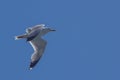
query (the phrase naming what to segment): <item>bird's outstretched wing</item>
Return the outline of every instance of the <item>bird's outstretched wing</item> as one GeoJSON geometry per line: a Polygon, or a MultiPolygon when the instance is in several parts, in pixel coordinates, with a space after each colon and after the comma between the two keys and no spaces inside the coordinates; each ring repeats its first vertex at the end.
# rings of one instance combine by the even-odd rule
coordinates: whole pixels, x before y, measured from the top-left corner
{"type": "Polygon", "coordinates": [[[30,69],[29,67],[30,70],[37,64],[41,57],[44,52],[47,42],[38,36],[33,39],[34,40],[29,41],[32,46],[34,50],[34,52],[31,57],[31,58],[30,69]]]}
{"type": "Polygon", "coordinates": [[[15,40],[22,39],[22,38],[26,38],[28,42],[29,41],[30,41],[34,39],[40,32],[39,28],[38,30],[34,30],[28,33],[22,35],[16,36],[15,35],[15,40]]]}
{"type": "Polygon", "coordinates": [[[22,34],[24,35],[15,36],[15,40],[24,39],[22,38],[27,38],[28,35],[26,34],[22,34]]]}

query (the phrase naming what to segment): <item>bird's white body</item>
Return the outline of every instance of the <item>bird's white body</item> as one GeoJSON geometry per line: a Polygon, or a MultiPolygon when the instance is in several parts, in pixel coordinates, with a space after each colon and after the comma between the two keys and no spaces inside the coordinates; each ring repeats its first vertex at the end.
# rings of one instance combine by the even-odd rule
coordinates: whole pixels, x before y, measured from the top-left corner
{"type": "Polygon", "coordinates": [[[16,35],[15,39],[26,38],[27,38],[27,42],[28,40],[29,42],[33,48],[34,50],[34,52],[31,57],[30,70],[35,66],[40,59],[44,52],[47,42],[43,39],[42,40],[42,36],[51,31],[56,31],[49,28],[46,28],[44,24],[39,24],[41,25],[37,25],[31,28],[26,29],[26,31],[27,33],[23,35],[17,36],[16,35]]]}

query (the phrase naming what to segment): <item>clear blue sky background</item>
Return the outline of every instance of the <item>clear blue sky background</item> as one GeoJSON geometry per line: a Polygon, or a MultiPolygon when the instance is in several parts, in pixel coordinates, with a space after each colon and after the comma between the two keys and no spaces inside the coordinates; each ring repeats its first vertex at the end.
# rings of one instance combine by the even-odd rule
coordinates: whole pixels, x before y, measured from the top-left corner
{"type": "Polygon", "coordinates": [[[120,0],[0,0],[0,43],[0,80],[120,80],[120,0]],[[48,34],[44,37],[48,42],[44,55],[34,69],[31,71],[28,70],[29,66],[30,58],[33,51],[32,47],[24,40],[15,41],[14,36],[25,33],[25,29],[40,23],[43,23],[57,30],[56,32],[52,32],[48,34]]]}

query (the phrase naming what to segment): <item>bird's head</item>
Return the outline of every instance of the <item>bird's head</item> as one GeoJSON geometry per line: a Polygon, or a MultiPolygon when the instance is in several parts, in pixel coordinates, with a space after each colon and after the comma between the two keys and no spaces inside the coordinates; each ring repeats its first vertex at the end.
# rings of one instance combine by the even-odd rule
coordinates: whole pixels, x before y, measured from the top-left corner
{"type": "Polygon", "coordinates": [[[42,28],[42,32],[41,30],[42,35],[44,35],[48,33],[49,32],[57,31],[55,30],[47,27],[42,28]]]}

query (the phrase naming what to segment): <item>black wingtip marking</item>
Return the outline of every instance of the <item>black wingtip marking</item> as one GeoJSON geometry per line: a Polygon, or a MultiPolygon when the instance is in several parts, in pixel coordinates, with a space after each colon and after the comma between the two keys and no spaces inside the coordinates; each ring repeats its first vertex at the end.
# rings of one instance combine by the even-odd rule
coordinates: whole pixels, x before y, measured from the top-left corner
{"type": "Polygon", "coordinates": [[[33,62],[32,63],[31,61],[29,69],[31,70],[34,66],[35,68],[35,66],[38,62],[39,60],[33,62]]]}

